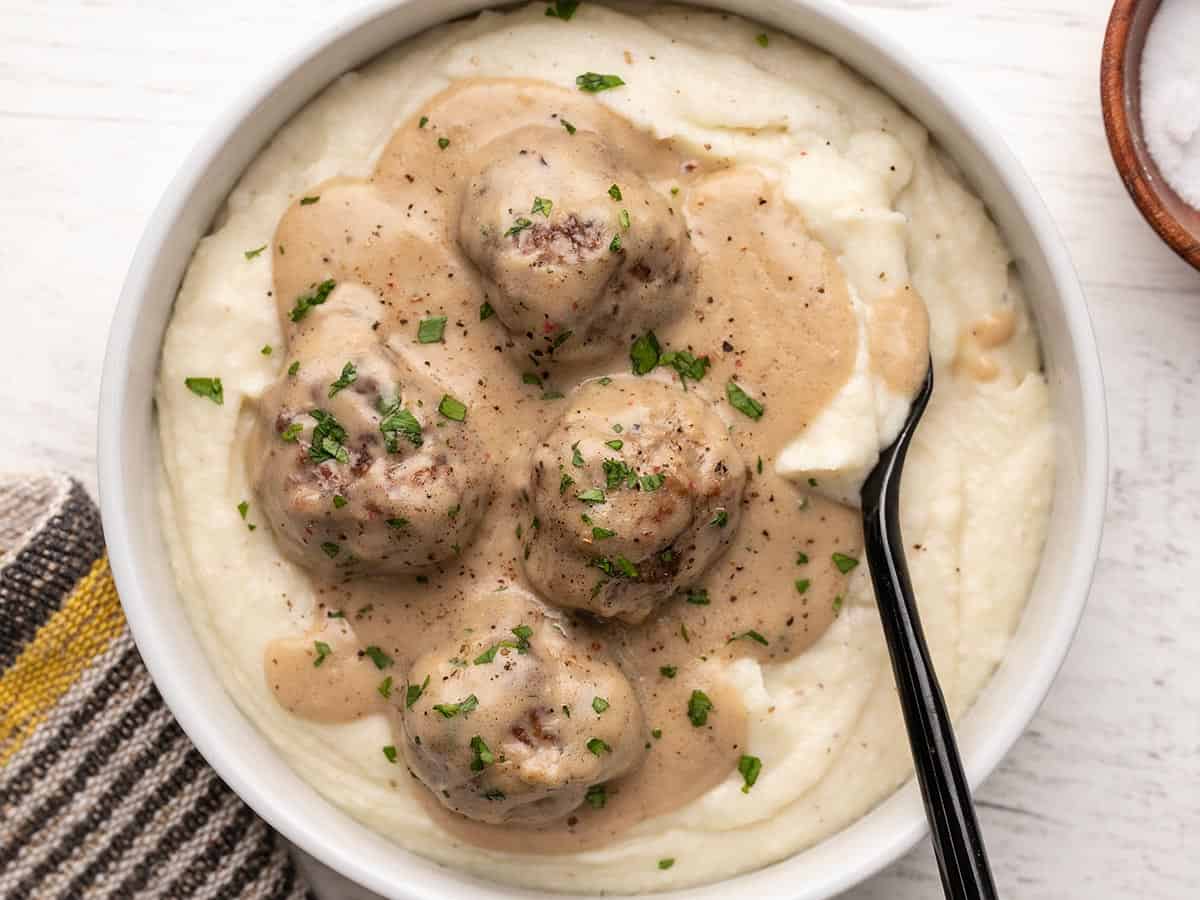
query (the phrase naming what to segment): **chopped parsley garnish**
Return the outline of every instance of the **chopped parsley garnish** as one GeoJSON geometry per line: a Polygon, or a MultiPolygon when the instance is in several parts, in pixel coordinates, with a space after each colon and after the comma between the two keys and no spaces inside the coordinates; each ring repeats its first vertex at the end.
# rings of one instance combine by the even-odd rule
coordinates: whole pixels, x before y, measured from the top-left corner
{"type": "Polygon", "coordinates": [[[494,788],[486,791],[481,796],[490,801],[503,801],[506,797],[505,793],[499,789],[494,788]]]}
{"type": "Polygon", "coordinates": [[[608,190],[609,196],[615,201],[621,202],[623,198],[622,193],[618,185],[613,183],[608,190]]]}
{"type": "Polygon", "coordinates": [[[321,641],[314,641],[314,646],[316,653],[316,657],[313,663],[313,667],[319,667],[324,663],[326,658],[331,655],[332,649],[328,643],[321,641]]]}
{"type": "Polygon", "coordinates": [[[301,423],[293,422],[286,427],[280,434],[281,439],[286,442],[297,442],[299,434],[303,431],[303,426],[301,423]]]}
{"type": "Polygon", "coordinates": [[[710,698],[703,692],[699,690],[693,690],[688,702],[687,714],[689,719],[694,727],[702,727],[707,723],[708,715],[714,708],[710,698]]]}
{"type": "Polygon", "coordinates": [[[757,459],[756,468],[757,474],[761,475],[763,471],[763,463],[762,458],[760,455],[757,459]]]}
{"type": "Polygon", "coordinates": [[[839,613],[843,605],[843,597],[840,595],[836,595],[833,601],[832,608],[835,615],[839,613]]]}
{"type": "Polygon", "coordinates": [[[631,223],[631,218],[627,209],[622,209],[618,215],[618,220],[623,230],[629,230],[631,223]]]}
{"type": "Polygon", "coordinates": [[[598,379],[598,383],[603,386],[607,386],[611,384],[613,379],[607,376],[605,376],[598,379]]]}
{"type": "Polygon", "coordinates": [[[349,462],[349,454],[344,445],[346,431],[332,414],[319,409],[313,409],[309,414],[317,423],[313,431],[309,452],[310,460],[316,463],[332,460],[345,464],[349,462]]]}
{"type": "Polygon", "coordinates": [[[420,447],[423,443],[421,424],[409,410],[402,409],[397,401],[383,411],[379,427],[384,437],[387,450],[392,453],[399,452],[399,438],[403,437],[416,447],[420,447]]]}
{"type": "Polygon", "coordinates": [[[810,579],[797,579],[794,583],[796,591],[800,594],[806,593],[809,588],[811,583],[810,579]]]}
{"type": "Polygon", "coordinates": [[[802,551],[798,551],[797,554],[796,565],[804,565],[809,562],[809,558],[807,554],[802,551]]]}
{"type": "Polygon", "coordinates": [[[294,377],[299,372],[300,368],[300,362],[297,360],[292,362],[287,371],[287,374],[294,377]]]}
{"type": "Polygon", "coordinates": [[[739,386],[733,381],[728,381],[726,387],[727,399],[733,407],[752,419],[758,420],[763,414],[765,406],[751,397],[739,386]]]}
{"type": "Polygon", "coordinates": [[[593,526],[592,531],[593,540],[604,540],[615,536],[616,532],[599,526],[593,526]]]}
{"type": "Polygon", "coordinates": [[[814,488],[818,486],[818,482],[816,478],[810,476],[807,481],[808,485],[814,488]]]}
{"type": "Polygon", "coordinates": [[[423,344],[434,343],[442,341],[445,326],[447,319],[443,316],[420,320],[418,328],[418,342],[423,344]]]}
{"type": "Polygon", "coordinates": [[[731,643],[736,640],[743,639],[750,639],[764,646],[768,646],[769,642],[763,635],[755,630],[751,629],[741,633],[734,635],[728,639],[727,643],[731,643]]]}
{"type": "Polygon", "coordinates": [[[409,520],[403,517],[396,517],[385,520],[388,526],[395,529],[403,529],[409,524],[409,520]]]}
{"type": "Polygon", "coordinates": [[[563,471],[560,478],[559,492],[561,496],[576,482],[570,475],[563,471]]]}
{"type": "Polygon", "coordinates": [[[430,676],[427,674],[424,680],[420,685],[409,683],[406,688],[406,693],[405,702],[406,708],[411,708],[420,698],[430,683],[430,676]]]}
{"type": "Polygon", "coordinates": [[[576,77],[576,86],[582,91],[594,93],[615,88],[626,84],[620,77],[614,74],[601,74],[593,72],[586,72],[576,77]]]}
{"type": "Polygon", "coordinates": [[[622,242],[619,233],[614,233],[609,245],[609,250],[614,253],[622,251],[622,242]]]}
{"type": "Polygon", "coordinates": [[[316,204],[320,199],[319,194],[314,196],[305,196],[301,198],[300,205],[304,206],[316,204]]]}
{"type": "Polygon", "coordinates": [[[265,344],[260,350],[260,354],[264,356],[271,356],[273,352],[273,347],[269,344],[265,344]]]}
{"type": "Polygon", "coordinates": [[[601,714],[607,710],[610,706],[609,702],[604,698],[597,696],[593,698],[592,707],[597,714],[601,714]]]}
{"type": "Polygon", "coordinates": [[[494,644],[477,656],[473,661],[474,665],[482,665],[492,663],[497,653],[500,648],[500,644],[494,644]]]}
{"type": "Polygon", "coordinates": [[[572,445],[572,464],[577,467],[584,467],[585,463],[584,459],[578,448],[578,442],[572,445]]]}
{"type": "Polygon", "coordinates": [[[481,736],[475,735],[470,740],[470,746],[473,753],[473,757],[470,767],[472,771],[481,771],[488,765],[495,763],[495,758],[491,750],[481,736]]]}
{"type": "Polygon", "coordinates": [[[450,140],[444,137],[440,137],[437,139],[437,143],[440,149],[445,150],[450,144],[450,140]]]}
{"type": "Polygon", "coordinates": [[[657,338],[653,331],[649,331],[635,340],[631,346],[630,355],[633,373],[640,376],[647,374],[658,365],[661,352],[661,348],[657,338]]]}
{"type": "Polygon", "coordinates": [[[745,755],[741,755],[738,765],[738,771],[743,776],[744,782],[742,789],[742,793],[749,793],[750,788],[755,784],[762,769],[762,764],[761,759],[755,756],[745,755]]]}
{"type": "Polygon", "coordinates": [[[608,490],[614,490],[625,484],[631,488],[637,484],[637,474],[624,461],[612,459],[604,459],[602,465],[606,480],[606,486],[608,490]]]}
{"type": "Polygon", "coordinates": [[[447,511],[448,517],[452,520],[456,519],[457,516],[461,510],[461,504],[456,504],[447,511]]]}
{"type": "Polygon", "coordinates": [[[185,385],[190,391],[198,396],[207,398],[218,405],[223,405],[223,386],[220,377],[191,377],[185,379],[185,385]]]}
{"type": "Polygon", "coordinates": [[[392,657],[385,652],[379,647],[375,645],[366,647],[364,652],[372,661],[378,669],[382,670],[392,665],[393,661],[392,657]]]}
{"type": "Polygon", "coordinates": [[[707,590],[703,588],[692,588],[687,590],[686,595],[686,602],[695,605],[710,605],[710,600],[709,595],[707,590]]]}
{"type": "Polygon", "coordinates": [[[480,665],[489,664],[493,662],[498,651],[502,648],[514,649],[521,654],[527,653],[530,646],[530,639],[533,634],[532,627],[522,624],[510,630],[518,640],[504,640],[494,644],[474,659],[474,665],[480,665]]]}
{"type": "Polygon", "coordinates": [[[422,115],[419,120],[418,125],[419,128],[423,128],[428,124],[429,120],[427,116],[422,115]]]}
{"type": "Polygon", "coordinates": [[[662,729],[656,728],[651,731],[652,736],[657,740],[661,739],[663,734],[662,729]]]}
{"type": "Polygon", "coordinates": [[[602,784],[589,786],[585,795],[586,802],[594,809],[602,809],[606,805],[607,797],[607,791],[606,786],[602,784]]]}
{"type": "Polygon", "coordinates": [[[337,284],[333,279],[327,279],[315,287],[313,291],[298,298],[290,314],[291,321],[298,322],[305,318],[313,307],[324,304],[337,284]]]}
{"type": "Polygon", "coordinates": [[[604,752],[612,753],[611,748],[609,744],[602,739],[594,737],[587,741],[586,746],[589,751],[598,757],[604,752]]]}
{"type": "Polygon", "coordinates": [[[642,490],[646,492],[653,492],[658,490],[665,482],[666,475],[660,473],[652,473],[654,474],[640,476],[639,480],[642,490]]]}
{"type": "Polygon", "coordinates": [[[345,507],[348,502],[347,498],[340,494],[335,494],[332,499],[333,506],[339,509],[345,507]]]}
{"type": "Polygon", "coordinates": [[[525,384],[541,387],[543,383],[541,377],[535,373],[522,373],[522,382],[525,384]]]}
{"type": "Polygon", "coordinates": [[[389,763],[395,764],[397,762],[398,754],[397,748],[393,745],[387,745],[382,747],[383,754],[389,763]]]}
{"type": "Polygon", "coordinates": [[[613,439],[605,442],[606,445],[615,451],[620,451],[623,446],[623,440],[619,439],[613,439]]]}
{"type": "Polygon", "coordinates": [[[531,214],[540,214],[548,218],[553,208],[553,203],[550,199],[541,197],[535,196],[531,210],[531,214]]]}
{"type": "Polygon", "coordinates": [[[518,217],[513,224],[504,234],[505,238],[515,236],[524,230],[532,227],[532,221],[525,217],[518,217]]]}
{"type": "Polygon", "coordinates": [[[357,379],[357,371],[355,365],[351,362],[347,362],[344,366],[339,377],[331,383],[328,393],[329,398],[333,397],[342,390],[354,383],[357,379]]]}
{"type": "Polygon", "coordinates": [[[669,679],[675,678],[678,671],[678,667],[671,665],[659,667],[659,671],[661,675],[669,679]]]}
{"type": "Polygon", "coordinates": [[[840,553],[836,552],[832,554],[832,562],[842,574],[847,574],[859,564],[859,559],[840,553]]]}
{"type": "Polygon", "coordinates": [[[449,419],[460,422],[464,421],[467,414],[467,407],[458,400],[450,395],[444,395],[439,403],[438,410],[440,414],[449,419]]]}
{"type": "Polygon", "coordinates": [[[590,564],[611,578],[624,577],[634,579],[639,578],[639,573],[635,564],[623,556],[618,555],[614,560],[602,556],[594,558],[590,564]]]}
{"type": "Polygon", "coordinates": [[[320,549],[331,559],[336,558],[339,554],[341,549],[339,544],[332,542],[324,542],[320,545],[320,549]]]}
{"type": "Polygon", "coordinates": [[[568,134],[573,135],[576,133],[577,129],[574,125],[565,119],[561,119],[561,123],[568,133],[568,134]]]}
{"type": "Polygon", "coordinates": [[[377,691],[383,698],[388,699],[391,695],[393,684],[393,676],[387,676],[377,687],[377,691]]]}
{"type": "Polygon", "coordinates": [[[480,306],[479,315],[480,322],[486,320],[492,317],[495,313],[494,309],[489,302],[486,301],[480,306]]]}
{"type": "Polygon", "coordinates": [[[708,356],[697,357],[689,351],[683,351],[671,351],[662,354],[659,360],[659,365],[668,366],[676,371],[684,382],[689,378],[694,381],[700,381],[706,373],[710,365],[708,356]]]}
{"type": "Polygon", "coordinates": [[[606,502],[605,495],[603,491],[597,488],[590,488],[575,495],[576,499],[582,502],[590,504],[602,504],[606,502]]]}
{"type": "Polygon", "coordinates": [[[244,251],[244,256],[247,261],[255,258],[261,254],[269,245],[265,244],[255,249],[244,251]]]}
{"type": "Polygon", "coordinates": [[[675,862],[675,858],[664,858],[657,861],[657,865],[660,870],[666,870],[671,868],[675,862]]]}
{"type": "Polygon", "coordinates": [[[554,17],[565,21],[569,21],[576,11],[579,5],[579,0],[555,0],[554,3],[546,8],[545,13],[546,17],[554,17]]]}
{"type": "Polygon", "coordinates": [[[248,501],[243,500],[237,505],[237,510],[244,521],[247,517],[249,506],[248,501]]]}
{"type": "Polygon", "coordinates": [[[759,33],[755,38],[756,43],[761,47],[765,48],[768,47],[769,41],[768,35],[764,33],[759,33]]]}
{"type": "Polygon", "coordinates": [[[722,528],[726,527],[728,520],[728,514],[726,510],[722,508],[716,510],[709,522],[709,525],[713,527],[722,528]]]}
{"type": "Polygon", "coordinates": [[[431,708],[440,713],[445,719],[453,718],[461,714],[465,717],[479,706],[477,698],[474,694],[470,694],[465,698],[457,703],[443,704],[436,704],[431,708]]]}

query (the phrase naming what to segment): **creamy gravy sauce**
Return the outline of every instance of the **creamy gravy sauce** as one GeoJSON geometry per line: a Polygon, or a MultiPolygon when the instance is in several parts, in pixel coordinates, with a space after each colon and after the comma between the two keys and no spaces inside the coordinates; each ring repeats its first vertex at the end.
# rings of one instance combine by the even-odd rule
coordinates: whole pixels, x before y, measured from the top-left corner
{"type": "MultiPolygon", "coordinates": [[[[630,332],[619,353],[565,362],[549,350],[557,333],[510,335],[495,316],[480,320],[488,288],[459,246],[457,232],[466,182],[486,165],[493,147],[523,127],[552,128],[558,146],[566,126],[600,135],[624,164],[640,173],[669,204],[671,215],[684,217],[697,260],[688,306],[654,327],[663,350],[688,350],[712,364],[702,381],[687,383],[725,420],[748,471],[737,532],[727,550],[693,587],[707,590],[707,606],[677,594],[640,625],[579,619],[574,626],[617,659],[641,701],[646,726],[644,762],[610,784],[604,808],[582,805],[564,819],[539,828],[474,822],[447,810],[414,778],[408,781],[443,828],[473,843],[516,852],[566,852],[602,845],[640,820],[683,805],[725,779],[745,750],[746,723],[736,692],[725,688],[720,670],[734,658],[783,661],[813,645],[837,614],[848,581],[832,554],[858,559],[862,540],[856,512],[805,492],[773,472],[775,455],[828,405],[853,371],[859,329],[844,278],[829,251],[808,236],[801,216],[758,174],[689,148],[654,140],[583,94],[524,80],[467,80],[438,95],[398,130],[369,180],[337,179],[314,187],[282,217],[273,248],[275,297],[282,325],[296,347],[297,326],[288,319],[297,299],[328,278],[338,283],[326,303],[355,302],[354,284],[365,287],[379,299],[365,305],[377,338],[468,406],[465,425],[479,436],[494,477],[490,506],[471,542],[456,557],[417,576],[318,581],[319,614],[310,634],[282,635],[265,649],[266,676],[280,704],[299,716],[339,723],[383,711],[394,718],[404,701],[408,668],[423,652],[462,638],[481,592],[525,586],[521,560],[537,531],[527,498],[533,449],[570,400],[556,399],[590,377],[628,375],[630,332]],[[723,390],[732,378],[766,407],[755,421],[730,407],[723,390]],[[687,719],[688,695],[699,688],[714,704],[704,728],[687,719]],[[417,343],[418,321],[435,315],[447,318],[442,342],[417,343]],[[316,641],[330,648],[319,666],[316,641]]],[[[924,372],[928,325],[920,299],[907,287],[876,306],[869,333],[875,371],[897,392],[912,392],[924,372]]],[[[528,195],[555,198],[565,176],[558,170],[528,187],[528,195]]],[[[679,377],[661,369],[646,378],[669,378],[683,391],[679,377]]],[[[290,348],[282,367],[304,359],[290,348]]],[[[536,153],[537,129],[527,138],[536,153]]]]}
{"type": "Polygon", "coordinates": [[[961,331],[953,365],[956,372],[962,373],[982,382],[992,381],[1000,374],[1001,368],[989,352],[1005,345],[1011,340],[1016,332],[1018,318],[1014,308],[998,310],[968,324],[961,331]]]}

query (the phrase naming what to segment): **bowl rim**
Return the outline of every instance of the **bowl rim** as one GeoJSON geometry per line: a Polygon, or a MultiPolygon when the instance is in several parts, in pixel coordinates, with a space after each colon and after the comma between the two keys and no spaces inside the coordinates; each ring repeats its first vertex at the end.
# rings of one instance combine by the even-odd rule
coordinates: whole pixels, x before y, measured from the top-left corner
{"type": "MultiPolygon", "coordinates": [[[[350,879],[386,897],[426,900],[443,897],[436,879],[398,885],[381,870],[323,838],[321,831],[288,811],[290,799],[272,795],[256,783],[256,772],[207,723],[203,710],[189,702],[189,679],[157,639],[156,596],[143,588],[139,571],[145,565],[129,535],[138,528],[138,511],[128,497],[129,483],[145,474],[125,471],[122,450],[126,421],[145,412],[132,406],[130,358],[141,309],[155,301],[148,291],[157,261],[223,148],[264,104],[272,102],[313,58],[334,43],[405,7],[433,6],[435,0],[377,0],[316,35],[275,65],[210,127],[182,165],[151,216],[131,262],[112,323],[102,378],[98,441],[98,467],[101,507],[112,569],[132,633],[160,693],[185,732],[224,781],[273,827],[304,851],[350,879]]],[[[1080,510],[1065,580],[1068,587],[1049,637],[1014,702],[1003,711],[977,751],[965,761],[970,784],[976,789],[1018,739],[1039,708],[1067,654],[1084,609],[1099,552],[1108,480],[1108,438],[1103,384],[1097,348],[1084,297],[1065,246],[1031,180],[996,130],[984,119],[962,88],[921,62],[903,46],[837,0],[775,0],[758,8],[742,0],[692,0],[693,5],[731,10],[769,24],[824,49],[821,32],[795,32],[784,19],[799,11],[860,47],[857,60],[841,58],[870,81],[869,54],[878,54],[913,78],[909,94],[923,93],[952,127],[970,139],[1016,205],[1046,263],[1072,355],[1081,399],[1082,464],[1080,510]]],[[[809,849],[768,867],[698,888],[662,893],[661,898],[721,897],[735,886],[762,896],[806,900],[829,897],[873,875],[912,848],[927,830],[916,787],[911,779],[874,809],[898,803],[915,812],[885,840],[869,847],[818,883],[769,885],[771,870],[853,832],[866,816],[809,849]]],[[[494,0],[438,0],[436,22],[502,3],[494,0]]],[[[287,120],[326,85],[328,81],[306,96],[288,98],[287,120]]],[[[503,893],[471,893],[475,896],[568,896],[503,888],[503,893]]],[[[345,72],[366,62],[369,55],[340,70],[345,72]]],[[[470,882],[456,877],[466,897],[470,882]]],[[[162,337],[160,333],[153,353],[157,362],[162,337]]],[[[421,860],[399,847],[399,856],[421,860]]],[[[394,33],[387,46],[404,39],[394,33]]],[[[900,93],[887,92],[905,106],[900,93]]]]}
{"type": "Polygon", "coordinates": [[[1131,87],[1125,78],[1134,16],[1147,0],[1115,0],[1106,27],[1101,54],[1099,87],[1103,120],[1111,157],[1126,189],[1144,219],[1174,252],[1196,269],[1200,271],[1200,233],[1194,233],[1175,217],[1159,192],[1164,189],[1174,195],[1174,190],[1165,182],[1148,152],[1144,159],[1138,152],[1130,119],[1132,110],[1131,87]]]}

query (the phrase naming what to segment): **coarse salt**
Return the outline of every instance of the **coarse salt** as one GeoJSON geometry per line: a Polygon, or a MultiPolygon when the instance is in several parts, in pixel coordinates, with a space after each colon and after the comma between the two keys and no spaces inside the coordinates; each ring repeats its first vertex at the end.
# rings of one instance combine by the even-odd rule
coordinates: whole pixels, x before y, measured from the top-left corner
{"type": "Polygon", "coordinates": [[[1141,74],[1141,103],[1143,128],[1148,149],[1164,178],[1188,205],[1200,209],[1200,0],[1164,0],[1149,29],[1143,56],[1141,74]]]}

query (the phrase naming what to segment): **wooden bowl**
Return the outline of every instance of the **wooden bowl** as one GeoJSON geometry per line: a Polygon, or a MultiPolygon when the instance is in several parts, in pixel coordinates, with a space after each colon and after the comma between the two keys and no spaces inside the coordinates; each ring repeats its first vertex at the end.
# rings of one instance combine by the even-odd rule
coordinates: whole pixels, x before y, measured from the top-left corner
{"type": "Polygon", "coordinates": [[[1105,126],[1112,156],[1126,187],[1145,219],[1171,248],[1194,267],[1200,270],[1200,211],[1187,204],[1163,178],[1145,144],[1141,114],[1141,61],[1150,24],[1162,0],[1116,0],[1107,28],[1101,59],[1101,99],[1105,126]]]}

